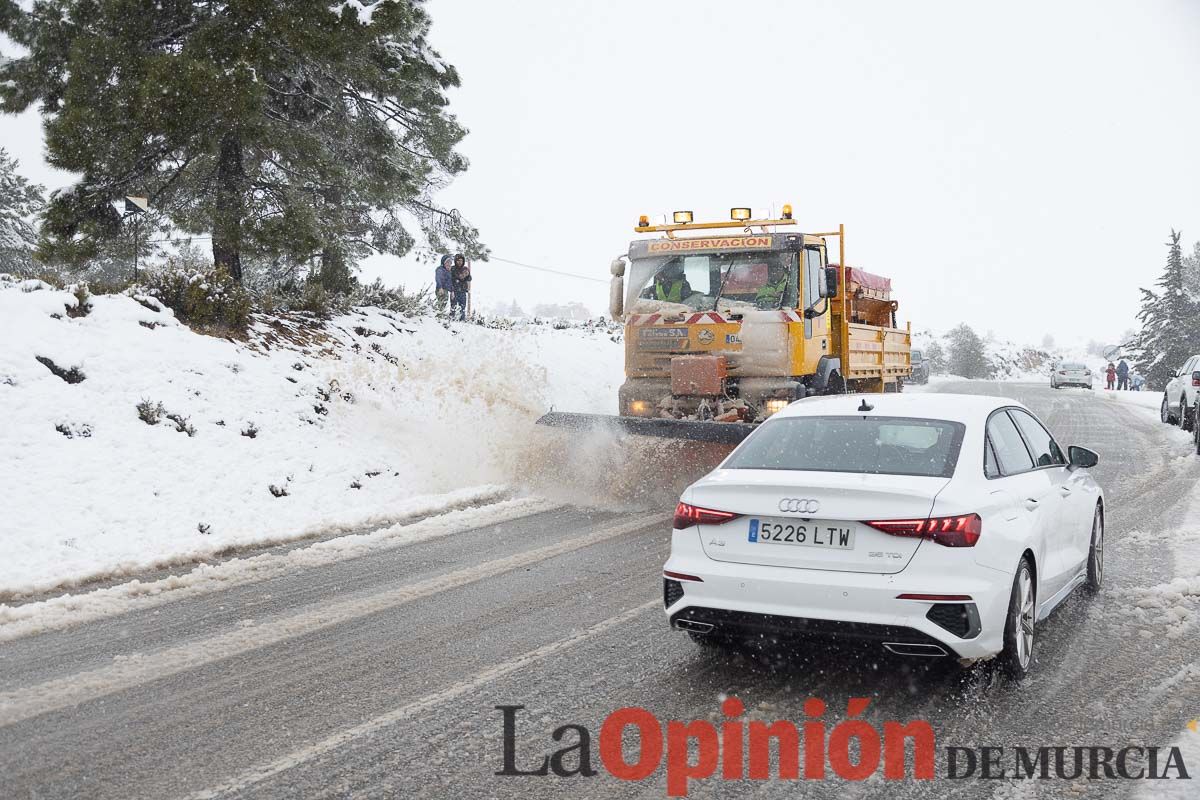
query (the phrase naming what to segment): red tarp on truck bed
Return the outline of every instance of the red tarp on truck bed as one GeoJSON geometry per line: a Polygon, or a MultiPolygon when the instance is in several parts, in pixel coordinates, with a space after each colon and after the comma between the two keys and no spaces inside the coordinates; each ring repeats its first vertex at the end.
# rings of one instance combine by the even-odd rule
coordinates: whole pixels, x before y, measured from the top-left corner
{"type": "Polygon", "coordinates": [[[857,268],[849,267],[845,267],[845,278],[847,281],[878,292],[882,292],[890,294],[891,288],[891,279],[870,273],[857,268]]]}

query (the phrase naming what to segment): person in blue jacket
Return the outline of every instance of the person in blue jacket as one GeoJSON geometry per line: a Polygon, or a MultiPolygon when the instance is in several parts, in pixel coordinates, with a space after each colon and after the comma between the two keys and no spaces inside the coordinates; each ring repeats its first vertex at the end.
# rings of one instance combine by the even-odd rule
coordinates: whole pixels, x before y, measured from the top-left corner
{"type": "Polygon", "coordinates": [[[450,255],[444,255],[441,260],[439,265],[435,271],[435,306],[439,312],[444,311],[453,288],[453,281],[451,273],[451,266],[454,258],[450,255]]]}

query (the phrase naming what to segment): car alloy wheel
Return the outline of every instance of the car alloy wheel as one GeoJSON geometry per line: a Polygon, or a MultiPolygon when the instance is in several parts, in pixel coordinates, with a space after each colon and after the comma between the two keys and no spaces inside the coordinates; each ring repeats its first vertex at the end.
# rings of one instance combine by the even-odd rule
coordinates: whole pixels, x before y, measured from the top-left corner
{"type": "Polygon", "coordinates": [[[1166,394],[1164,394],[1160,410],[1160,419],[1165,424],[1174,424],[1176,420],[1170,412],[1170,407],[1168,398],[1166,394]]]}
{"type": "Polygon", "coordinates": [[[1088,561],[1087,586],[1092,593],[1096,593],[1101,589],[1103,581],[1104,559],[1104,528],[1103,511],[1098,505],[1094,517],[1091,542],[1088,561]]]}
{"type": "Polygon", "coordinates": [[[1012,678],[1020,679],[1026,676],[1031,665],[1035,639],[1036,596],[1031,565],[1028,558],[1023,557],[1018,566],[1014,580],[1004,632],[1004,648],[1002,652],[1000,662],[1005,672],[1012,678]]]}

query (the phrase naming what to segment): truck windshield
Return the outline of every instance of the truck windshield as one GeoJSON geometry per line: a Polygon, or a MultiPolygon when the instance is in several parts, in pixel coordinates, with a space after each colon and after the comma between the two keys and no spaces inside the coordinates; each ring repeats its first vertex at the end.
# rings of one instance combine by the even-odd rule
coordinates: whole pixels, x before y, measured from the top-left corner
{"type": "Polygon", "coordinates": [[[952,421],[916,418],[837,416],[807,416],[769,420],[750,436],[721,467],[727,469],[760,469],[884,474],[938,477],[952,477],[965,431],[965,425],[952,421]]]}
{"type": "Polygon", "coordinates": [[[681,305],[697,311],[718,310],[736,313],[747,310],[796,307],[798,279],[795,253],[782,251],[758,251],[703,254],[691,254],[635,260],[631,265],[626,306],[633,312],[659,310],[668,305],[681,305]]]}

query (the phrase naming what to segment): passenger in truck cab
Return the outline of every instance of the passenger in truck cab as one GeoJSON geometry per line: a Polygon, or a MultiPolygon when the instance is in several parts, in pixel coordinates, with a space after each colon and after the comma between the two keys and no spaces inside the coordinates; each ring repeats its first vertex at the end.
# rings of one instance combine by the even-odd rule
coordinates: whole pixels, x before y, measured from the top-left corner
{"type": "Polygon", "coordinates": [[[685,276],[682,263],[676,260],[668,263],[655,277],[654,282],[652,299],[664,302],[681,303],[694,292],[693,291],[685,276]]]}

